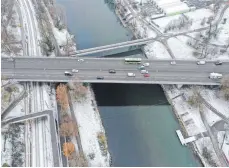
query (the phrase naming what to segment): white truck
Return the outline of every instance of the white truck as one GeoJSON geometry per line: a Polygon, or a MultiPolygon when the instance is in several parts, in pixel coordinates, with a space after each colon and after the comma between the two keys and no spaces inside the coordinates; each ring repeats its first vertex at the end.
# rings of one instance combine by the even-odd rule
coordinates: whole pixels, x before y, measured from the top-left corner
{"type": "Polygon", "coordinates": [[[222,74],[218,73],[213,73],[215,72],[211,73],[210,72],[209,78],[212,79],[221,79],[222,78],[222,74]]]}
{"type": "Polygon", "coordinates": [[[135,74],[133,73],[127,73],[127,76],[130,77],[135,77],[135,74]]]}

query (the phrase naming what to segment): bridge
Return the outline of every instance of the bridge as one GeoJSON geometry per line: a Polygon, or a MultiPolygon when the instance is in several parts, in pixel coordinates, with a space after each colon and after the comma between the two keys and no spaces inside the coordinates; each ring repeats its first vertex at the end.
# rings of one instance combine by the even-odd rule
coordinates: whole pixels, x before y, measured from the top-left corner
{"type": "Polygon", "coordinates": [[[224,75],[229,74],[229,61],[224,61],[223,65],[216,66],[213,61],[207,61],[205,65],[197,65],[195,60],[176,60],[176,65],[172,65],[170,64],[172,60],[156,60],[142,59],[142,63],[150,62],[150,66],[145,68],[148,70],[150,77],[145,77],[141,74],[139,68],[138,70],[139,65],[133,64],[125,64],[124,59],[118,58],[85,58],[83,62],[77,60],[77,58],[71,57],[57,57],[53,58],[43,57],[18,57],[11,60],[6,57],[2,57],[2,76],[9,79],[13,79],[17,81],[23,81],[27,82],[29,81],[52,82],[68,82],[72,80],[78,79],[83,82],[98,83],[130,83],[153,84],[181,84],[204,85],[220,85],[220,80],[209,79],[209,74],[212,72],[220,73],[224,75]],[[72,76],[65,76],[64,71],[71,71],[72,69],[76,69],[80,71],[72,76]],[[127,77],[128,72],[136,73],[136,77],[127,77]],[[108,73],[109,69],[115,69],[116,73],[114,74],[108,73]],[[102,80],[97,80],[98,75],[105,78],[102,80]]]}

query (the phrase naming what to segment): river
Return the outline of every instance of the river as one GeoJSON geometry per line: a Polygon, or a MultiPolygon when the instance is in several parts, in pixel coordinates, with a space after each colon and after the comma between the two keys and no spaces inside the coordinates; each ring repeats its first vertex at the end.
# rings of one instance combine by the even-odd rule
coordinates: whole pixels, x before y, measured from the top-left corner
{"type": "MultiPolygon", "coordinates": [[[[176,135],[175,130],[180,128],[171,108],[164,95],[163,91],[159,85],[101,84],[92,84],[95,93],[104,127],[107,133],[109,152],[111,153],[113,166],[185,166],[200,166],[189,149],[181,145],[176,135]]],[[[57,2],[65,7],[66,11],[68,28],[75,35],[77,42],[77,48],[82,49],[120,42],[126,41],[132,39],[131,34],[120,25],[116,16],[112,11],[112,7],[107,5],[104,0],[57,0],[57,2]]],[[[108,53],[112,54],[122,51],[120,50],[113,52],[108,53]]],[[[122,49],[123,52],[129,49],[122,49]]]]}

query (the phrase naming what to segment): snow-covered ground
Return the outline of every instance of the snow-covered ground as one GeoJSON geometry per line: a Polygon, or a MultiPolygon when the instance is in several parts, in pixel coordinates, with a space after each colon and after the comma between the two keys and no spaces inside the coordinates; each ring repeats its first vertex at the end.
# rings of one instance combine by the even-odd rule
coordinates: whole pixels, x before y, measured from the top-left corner
{"type": "MultiPolygon", "coordinates": [[[[25,166],[24,162],[25,158],[24,144],[24,125],[18,125],[16,126],[17,132],[11,130],[13,130],[12,127],[10,128],[7,126],[1,129],[1,164],[2,166],[5,162],[6,163],[11,167],[12,167],[12,162],[14,158],[14,166],[16,165],[19,167],[25,166]],[[5,140],[5,134],[7,138],[5,140]],[[14,143],[14,148],[12,148],[13,146],[14,143]],[[11,137],[14,136],[14,138],[11,137]],[[16,154],[17,152],[17,156],[16,154]],[[14,157],[13,155],[14,153],[14,157]]],[[[14,125],[14,129],[15,131],[15,127],[14,125]]]]}
{"type": "MultiPolygon", "coordinates": [[[[181,17],[184,17],[184,21],[185,19],[184,15],[185,16],[188,17],[191,21],[192,19],[192,25],[187,29],[188,28],[182,29],[175,29],[168,32],[171,33],[177,33],[186,32],[188,30],[193,30],[198,29],[204,27],[201,24],[201,22],[204,17],[207,18],[211,16],[213,16],[213,12],[209,9],[200,9],[186,13],[172,16],[162,17],[164,18],[155,19],[154,22],[164,31],[168,24],[175,20],[176,20],[181,17]]],[[[207,26],[206,24],[205,27],[207,26]]]]}
{"type": "Polygon", "coordinates": [[[13,91],[11,92],[5,90],[5,87],[2,91],[2,97],[1,101],[2,99],[1,103],[2,103],[1,107],[2,111],[10,105],[8,104],[12,104],[10,103],[14,102],[15,98],[16,100],[21,93],[22,95],[23,90],[24,90],[22,85],[18,84],[14,84],[16,85],[10,85],[9,87],[13,89],[13,91]],[[8,99],[11,101],[5,101],[7,100],[3,98],[6,96],[7,98],[8,96],[12,98],[8,99]]]}
{"type": "MultiPolygon", "coordinates": [[[[12,9],[13,11],[12,19],[10,21],[7,27],[7,30],[9,35],[13,35],[13,42],[12,40],[8,40],[12,42],[12,43],[8,44],[14,48],[13,50],[14,52],[15,53],[7,54],[3,52],[2,51],[2,55],[7,57],[8,56],[22,56],[23,54],[22,45],[21,38],[22,40],[21,33],[21,27],[18,13],[17,12],[15,4],[12,9]],[[16,42],[18,43],[13,43],[16,42]]],[[[7,18],[5,17],[3,16],[3,18],[7,18]]]]}
{"type": "MultiPolygon", "coordinates": [[[[220,96],[220,91],[216,90],[207,89],[203,89],[202,91],[201,89],[201,94],[205,99],[208,103],[209,103],[217,110],[222,114],[226,116],[228,119],[229,115],[229,101],[226,101],[222,96],[221,94],[220,96]]],[[[214,120],[217,120],[218,117],[215,116],[215,113],[213,117],[211,117],[211,113],[210,115],[207,116],[210,117],[214,120]]],[[[211,125],[214,123],[208,123],[211,125]]]]}
{"type": "Polygon", "coordinates": [[[92,100],[96,103],[93,95],[92,91],[88,91],[87,98],[84,103],[83,101],[82,103],[76,102],[72,105],[74,105],[74,110],[75,114],[78,124],[81,141],[83,150],[86,157],[89,162],[89,166],[95,166],[99,167],[101,166],[105,167],[109,166],[109,158],[110,158],[109,153],[108,151],[106,156],[102,155],[100,148],[99,142],[97,137],[99,132],[104,132],[105,134],[105,131],[102,125],[102,121],[101,120],[100,115],[96,106],[98,105],[95,105],[97,104],[92,105],[92,100]],[[96,154],[95,155],[95,159],[91,160],[88,155],[92,153],[96,154]]]}
{"type": "Polygon", "coordinates": [[[46,12],[47,10],[47,15],[51,24],[53,33],[60,50],[61,54],[66,55],[66,51],[67,52],[69,52],[69,54],[74,54],[76,51],[76,45],[74,41],[74,36],[70,34],[66,28],[64,28],[61,30],[57,29],[54,24],[54,22],[52,18],[46,5],[43,4],[45,8],[46,12]],[[64,46],[68,46],[68,51],[65,50],[67,49],[64,49],[64,46]]]}
{"type": "MultiPolygon", "coordinates": [[[[172,100],[172,103],[183,123],[187,131],[190,136],[196,135],[202,133],[206,131],[206,129],[202,121],[200,116],[199,109],[192,106],[187,102],[188,98],[192,95],[192,89],[190,88],[184,88],[178,89],[174,86],[170,86],[166,91],[169,95],[170,99],[182,93],[184,93],[185,98],[181,97],[175,98],[177,99],[172,100]]],[[[200,93],[203,97],[206,100],[216,109],[227,117],[229,117],[229,102],[220,97],[219,96],[218,90],[213,90],[205,88],[201,88],[201,92],[200,93]]],[[[211,111],[211,110],[204,106],[204,113],[206,114],[206,118],[209,125],[211,126],[218,121],[222,120],[222,119],[211,111]]],[[[212,145],[209,145],[210,142],[206,142],[206,137],[204,141],[202,138],[195,141],[195,142],[200,152],[205,145],[213,154],[214,149],[213,151],[212,145]]],[[[229,148],[227,144],[223,144],[223,150],[225,154],[226,157],[229,158],[229,148]]],[[[219,146],[221,143],[221,141],[219,141],[219,146]]]]}
{"type": "Polygon", "coordinates": [[[226,23],[224,24],[223,25],[223,21],[220,22],[219,26],[218,26],[220,30],[219,34],[217,39],[212,39],[211,42],[215,44],[224,45],[228,44],[229,38],[229,9],[228,7],[223,16],[223,19],[222,20],[225,18],[227,19],[226,23]]]}
{"type": "MultiPolygon", "coordinates": [[[[199,139],[196,141],[195,142],[196,145],[201,154],[203,155],[203,148],[206,147],[211,154],[212,156],[212,158],[216,163],[218,167],[220,164],[217,157],[216,153],[214,151],[212,143],[209,137],[205,137],[200,139],[199,139]]],[[[206,160],[201,160],[205,162],[204,163],[205,167],[211,167],[213,166],[209,164],[206,158],[204,159],[206,160]]]]}
{"type": "Polygon", "coordinates": [[[193,48],[189,47],[185,41],[186,39],[187,41],[187,37],[183,36],[179,36],[172,38],[168,39],[168,44],[172,51],[175,56],[176,59],[195,59],[194,55],[193,57],[193,53],[195,50],[193,48]]]}
{"type": "Polygon", "coordinates": [[[166,47],[161,43],[156,41],[156,42],[151,43],[146,45],[144,48],[145,54],[146,54],[148,59],[171,59],[171,57],[166,49],[166,47]]]}

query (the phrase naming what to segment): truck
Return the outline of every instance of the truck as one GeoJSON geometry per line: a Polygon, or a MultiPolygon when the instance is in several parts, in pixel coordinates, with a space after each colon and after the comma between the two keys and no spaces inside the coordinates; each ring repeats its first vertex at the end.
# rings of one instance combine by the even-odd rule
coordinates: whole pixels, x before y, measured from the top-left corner
{"type": "Polygon", "coordinates": [[[218,73],[213,73],[215,72],[211,73],[210,72],[209,78],[212,79],[221,79],[222,78],[222,74],[218,73]]]}

